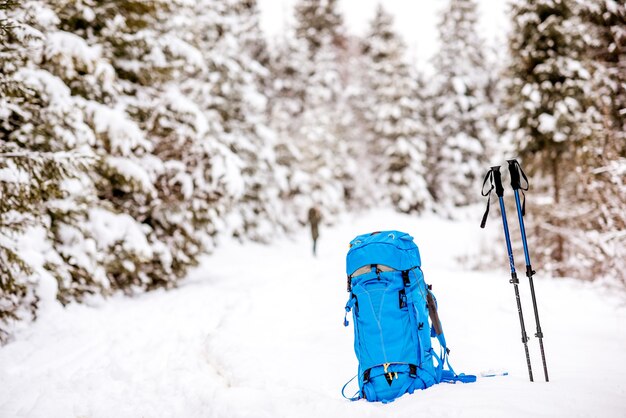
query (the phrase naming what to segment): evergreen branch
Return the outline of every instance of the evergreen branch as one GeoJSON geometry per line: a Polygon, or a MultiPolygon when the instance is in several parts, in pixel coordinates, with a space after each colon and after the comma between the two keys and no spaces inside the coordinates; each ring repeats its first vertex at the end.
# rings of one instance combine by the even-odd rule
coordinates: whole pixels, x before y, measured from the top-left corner
{"type": "Polygon", "coordinates": [[[85,154],[81,153],[65,152],[10,152],[8,153],[0,153],[0,158],[23,159],[48,158],[53,160],[58,161],[63,158],[87,160],[95,160],[99,158],[98,156],[85,154]]]}

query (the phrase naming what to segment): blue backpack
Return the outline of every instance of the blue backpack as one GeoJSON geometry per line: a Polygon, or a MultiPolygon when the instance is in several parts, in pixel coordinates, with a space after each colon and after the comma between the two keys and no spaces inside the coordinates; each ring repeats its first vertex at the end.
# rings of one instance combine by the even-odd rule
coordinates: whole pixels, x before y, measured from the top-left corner
{"type": "Polygon", "coordinates": [[[448,361],[449,352],[437,312],[437,303],[430,286],[425,284],[419,251],[410,234],[397,231],[383,231],[358,236],[351,241],[346,263],[348,292],[350,296],[345,308],[347,313],[343,325],[348,326],[347,314],[352,311],[354,327],[354,349],[359,363],[358,374],[343,387],[342,394],[346,399],[390,402],[407,392],[412,394],[415,389],[424,389],[441,382],[472,382],[476,380],[475,376],[454,373],[448,361]],[[345,390],[348,384],[358,376],[359,391],[351,398],[346,397],[345,390]],[[435,353],[431,343],[431,337],[439,340],[440,354],[435,353]]]}

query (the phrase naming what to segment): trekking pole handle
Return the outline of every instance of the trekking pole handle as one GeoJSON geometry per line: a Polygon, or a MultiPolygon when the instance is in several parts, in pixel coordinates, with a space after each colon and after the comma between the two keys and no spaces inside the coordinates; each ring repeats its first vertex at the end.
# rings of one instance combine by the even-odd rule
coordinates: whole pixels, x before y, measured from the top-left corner
{"type": "Polygon", "coordinates": [[[504,189],[502,183],[500,170],[500,166],[492,166],[491,169],[493,175],[493,179],[495,188],[496,195],[499,197],[503,197],[504,189]]]}
{"type": "Polygon", "coordinates": [[[519,163],[516,159],[507,160],[510,175],[511,183],[513,190],[517,190],[521,189],[524,190],[528,190],[529,182],[528,184],[528,179],[526,175],[523,171],[519,163]],[[527,186],[523,187],[522,188],[521,181],[522,176],[527,186]]]}

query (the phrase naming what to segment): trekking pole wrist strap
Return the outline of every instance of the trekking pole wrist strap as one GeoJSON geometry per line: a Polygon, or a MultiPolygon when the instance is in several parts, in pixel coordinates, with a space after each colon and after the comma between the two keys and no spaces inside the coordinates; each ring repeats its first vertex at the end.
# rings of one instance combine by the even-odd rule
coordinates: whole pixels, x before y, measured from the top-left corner
{"type": "Polygon", "coordinates": [[[486,208],[480,225],[481,229],[485,227],[489,212],[490,206],[490,198],[491,192],[495,189],[497,197],[502,197],[504,191],[501,180],[500,166],[495,166],[490,168],[490,169],[485,176],[481,190],[482,196],[487,196],[488,200],[486,208]],[[490,183],[490,188],[485,192],[485,186],[488,180],[490,183]]]}

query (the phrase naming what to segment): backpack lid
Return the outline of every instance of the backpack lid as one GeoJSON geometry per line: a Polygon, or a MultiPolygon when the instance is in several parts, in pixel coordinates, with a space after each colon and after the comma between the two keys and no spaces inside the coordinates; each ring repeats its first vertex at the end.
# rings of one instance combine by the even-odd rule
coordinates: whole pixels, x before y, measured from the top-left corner
{"type": "Polygon", "coordinates": [[[413,241],[413,237],[407,233],[394,230],[389,230],[360,235],[353,239],[350,243],[350,249],[348,252],[346,260],[346,271],[348,275],[352,275],[356,270],[367,265],[378,264],[390,267],[396,270],[408,270],[412,268],[421,266],[421,260],[418,248],[413,241]]]}

